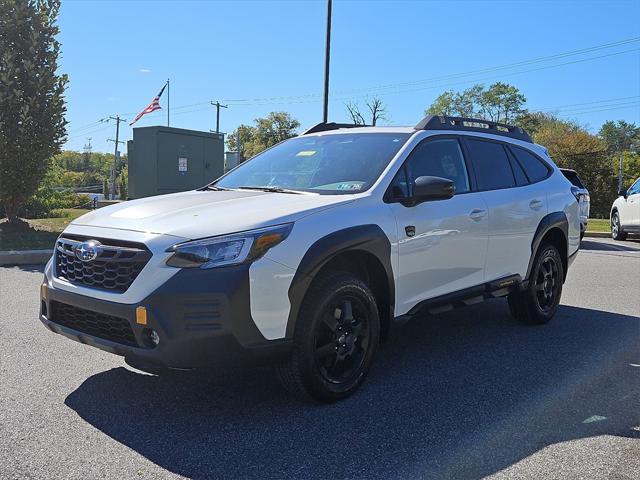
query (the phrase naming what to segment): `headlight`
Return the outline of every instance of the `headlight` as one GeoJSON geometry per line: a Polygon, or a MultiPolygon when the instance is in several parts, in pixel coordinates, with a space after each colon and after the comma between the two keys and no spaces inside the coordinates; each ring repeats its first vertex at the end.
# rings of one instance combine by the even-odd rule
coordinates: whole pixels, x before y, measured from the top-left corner
{"type": "Polygon", "coordinates": [[[169,266],[181,268],[201,268],[205,269],[251,262],[263,256],[268,250],[284,240],[288,235],[293,227],[293,223],[227,235],[186,242],[171,247],[167,251],[173,253],[166,262],[169,266]]]}

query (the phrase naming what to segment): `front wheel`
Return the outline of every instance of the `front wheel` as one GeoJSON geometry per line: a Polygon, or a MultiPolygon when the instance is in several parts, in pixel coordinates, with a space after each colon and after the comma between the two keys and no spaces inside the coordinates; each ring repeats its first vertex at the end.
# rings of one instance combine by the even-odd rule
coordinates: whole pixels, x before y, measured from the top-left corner
{"type": "Polygon", "coordinates": [[[297,321],[294,337],[294,346],[291,358],[277,369],[278,376],[286,389],[298,397],[327,403],[339,400],[352,394],[363,382],[370,368],[379,342],[380,332],[380,320],[376,301],[369,287],[357,277],[347,273],[341,273],[325,276],[317,281],[311,288],[303,302],[297,321]]]}
{"type": "Polygon", "coordinates": [[[620,223],[620,218],[618,212],[614,212],[611,217],[611,231],[613,240],[618,240],[622,241],[627,238],[627,234],[623,230],[620,223]]]}
{"type": "Polygon", "coordinates": [[[560,254],[556,247],[550,243],[541,245],[535,258],[528,285],[525,291],[511,293],[508,297],[508,302],[511,313],[514,318],[524,323],[533,324],[544,324],[550,321],[557,311],[560,301],[564,277],[563,266],[560,254]]]}

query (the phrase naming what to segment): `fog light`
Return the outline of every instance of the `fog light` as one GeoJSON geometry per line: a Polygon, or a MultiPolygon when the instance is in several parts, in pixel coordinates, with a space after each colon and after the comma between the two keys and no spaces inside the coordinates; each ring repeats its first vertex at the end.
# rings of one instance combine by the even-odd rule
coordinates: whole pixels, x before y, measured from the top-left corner
{"type": "Polygon", "coordinates": [[[160,342],[160,335],[154,330],[149,330],[149,339],[154,346],[158,345],[160,342]]]}
{"type": "Polygon", "coordinates": [[[43,299],[47,299],[48,292],[48,288],[46,283],[42,283],[44,284],[41,284],[41,298],[43,299]]]}

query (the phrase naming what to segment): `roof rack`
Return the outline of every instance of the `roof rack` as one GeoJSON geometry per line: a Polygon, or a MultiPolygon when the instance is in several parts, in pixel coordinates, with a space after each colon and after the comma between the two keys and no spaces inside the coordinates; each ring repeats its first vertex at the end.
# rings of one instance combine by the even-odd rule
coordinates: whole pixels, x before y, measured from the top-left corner
{"type": "Polygon", "coordinates": [[[533,143],[532,139],[526,131],[520,127],[495,122],[482,119],[478,119],[461,117],[454,117],[438,115],[428,115],[414,127],[417,130],[446,130],[469,131],[488,133],[498,135],[505,136],[526,142],[533,143]]]}
{"type": "Polygon", "coordinates": [[[369,125],[349,124],[330,122],[327,123],[321,122],[312,127],[305,131],[300,135],[302,135],[327,131],[335,130],[343,128],[350,128],[365,127],[369,125]]]}

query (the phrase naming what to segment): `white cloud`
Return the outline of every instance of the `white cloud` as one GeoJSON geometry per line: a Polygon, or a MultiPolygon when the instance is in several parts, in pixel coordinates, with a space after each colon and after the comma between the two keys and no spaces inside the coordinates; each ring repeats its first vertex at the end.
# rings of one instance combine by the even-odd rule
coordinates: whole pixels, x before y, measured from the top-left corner
{"type": "Polygon", "coordinates": [[[151,69],[141,68],[140,67],[139,72],[144,74],[151,73],[151,69]]]}

